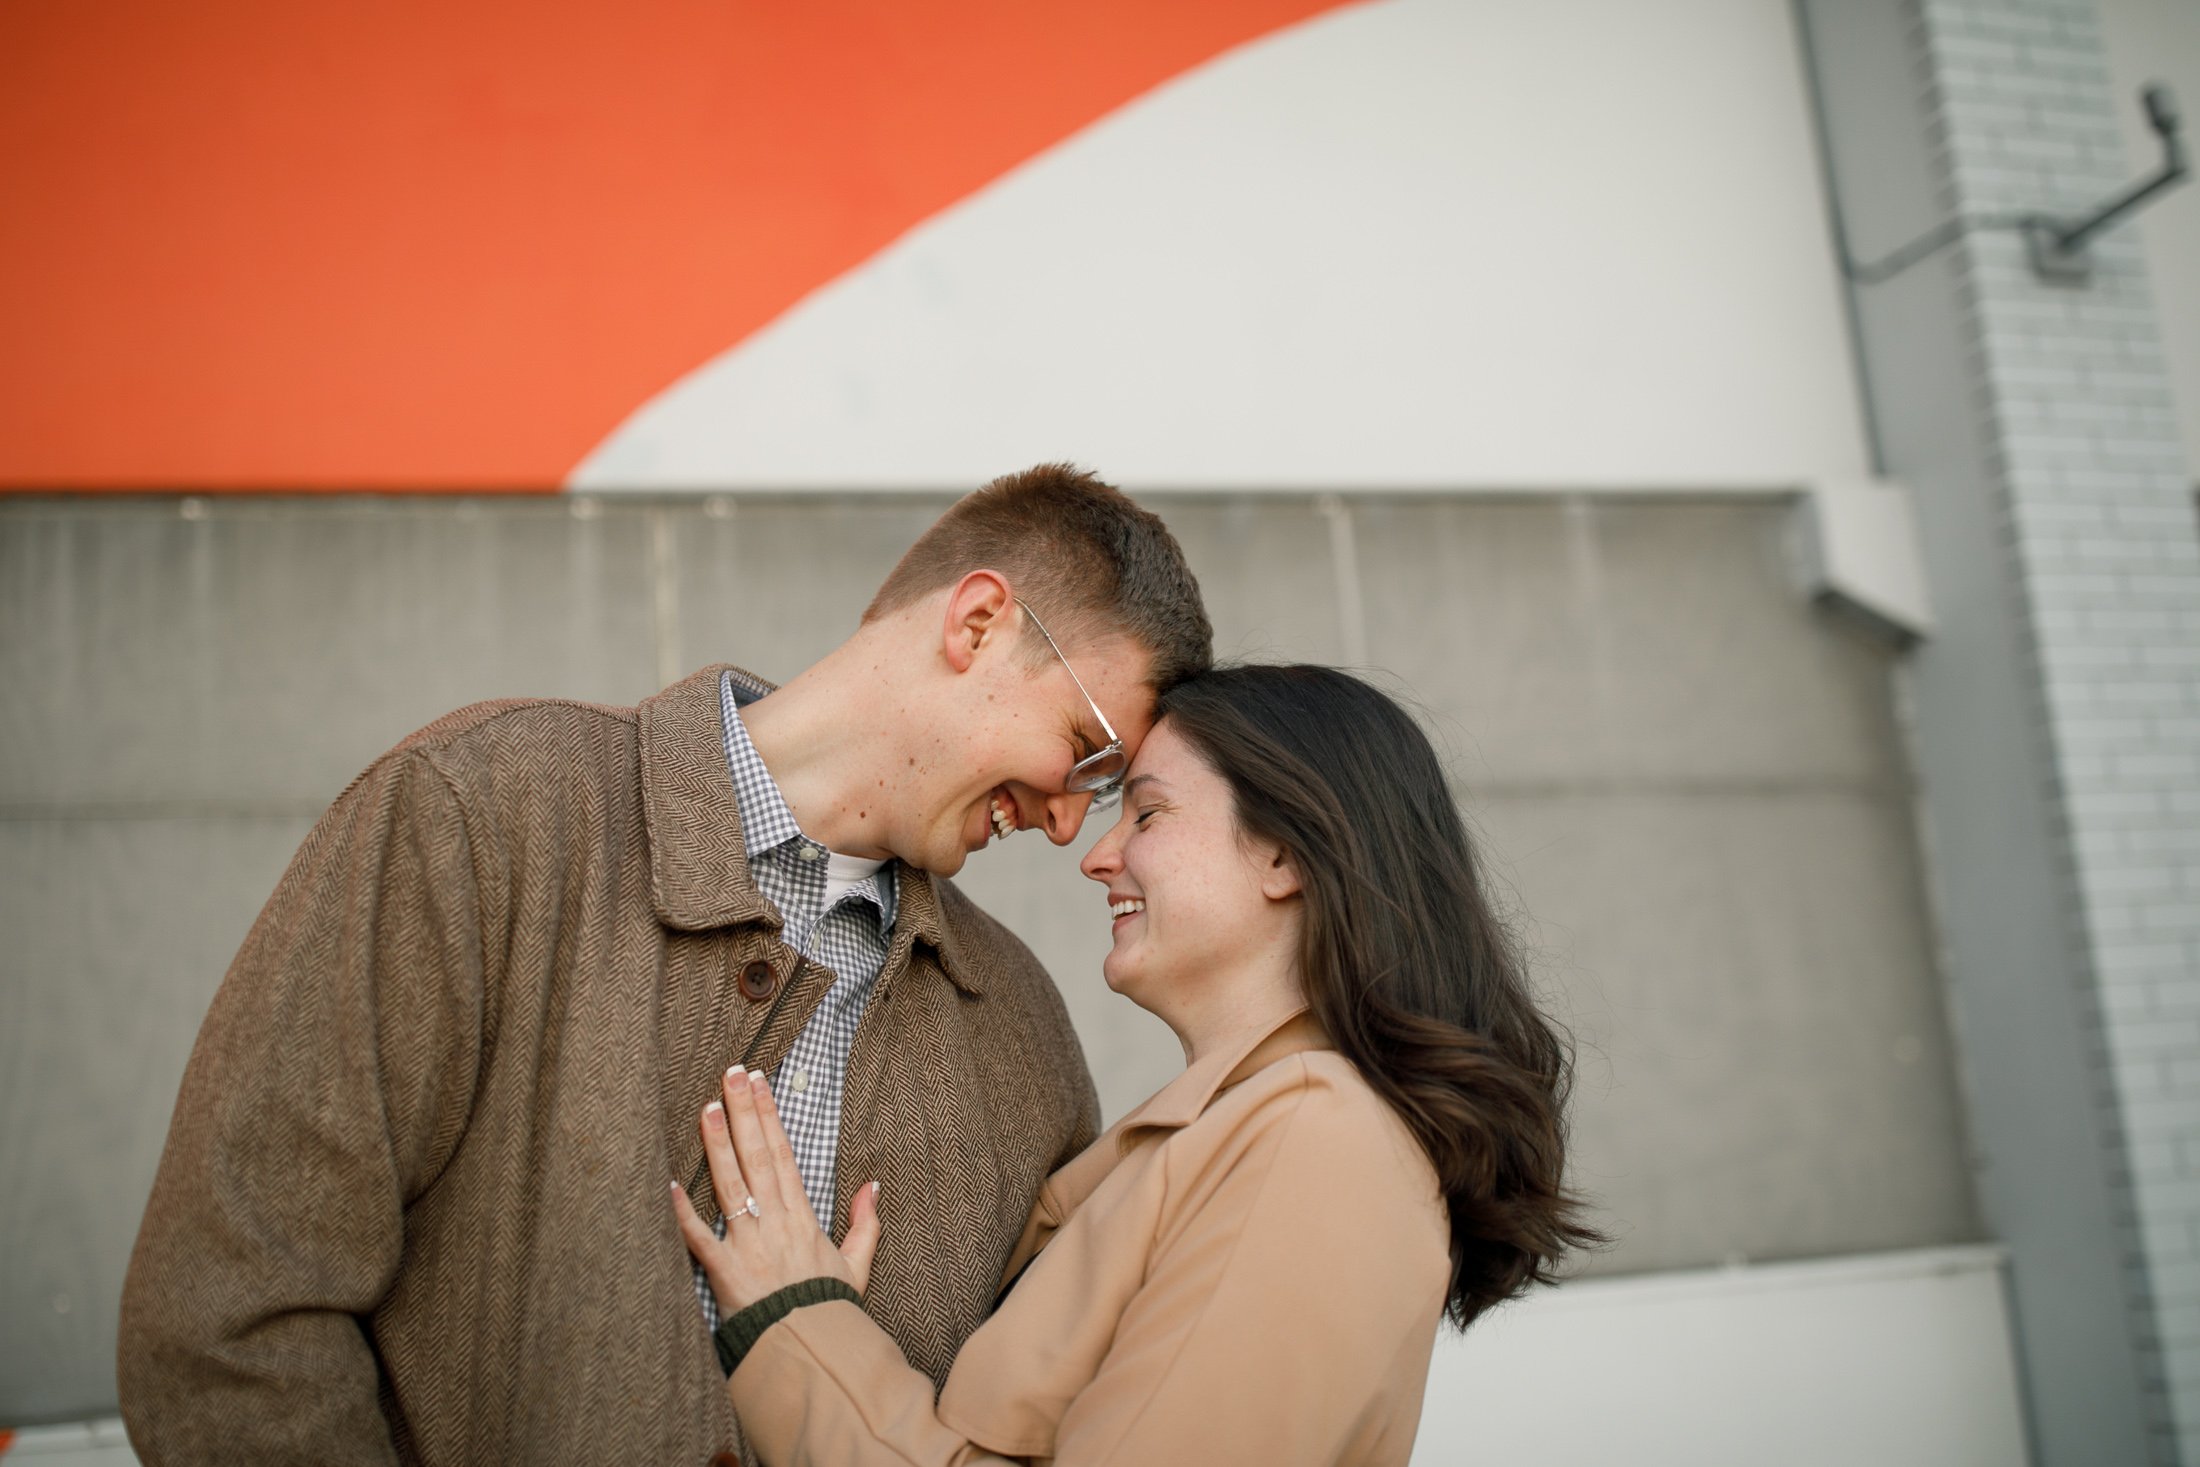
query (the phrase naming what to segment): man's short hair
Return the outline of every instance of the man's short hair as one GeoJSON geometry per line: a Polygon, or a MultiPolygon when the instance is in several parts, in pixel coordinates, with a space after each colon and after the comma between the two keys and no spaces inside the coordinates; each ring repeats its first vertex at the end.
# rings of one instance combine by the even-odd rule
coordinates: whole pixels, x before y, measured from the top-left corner
{"type": "MultiPolygon", "coordinates": [[[[1195,580],[1180,547],[1160,519],[1091,473],[1067,464],[1044,464],[994,480],[956,502],[903,556],[864,614],[865,621],[893,613],[981,568],[999,571],[1060,641],[1087,644],[1113,635],[1126,636],[1151,654],[1150,681],[1158,692],[1212,666],[1212,630],[1195,580]]],[[[1035,665],[1051,657],[1039,638],[1030,638],[1035,665]]]]}

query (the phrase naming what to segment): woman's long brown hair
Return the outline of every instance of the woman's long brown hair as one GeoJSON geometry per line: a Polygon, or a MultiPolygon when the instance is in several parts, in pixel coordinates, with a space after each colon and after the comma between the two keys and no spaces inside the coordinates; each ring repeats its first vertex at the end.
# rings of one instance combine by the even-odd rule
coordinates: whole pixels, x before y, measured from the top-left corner
{"type": "Polygon", "coordinates": [[[1568,1251],[1605,1241],[1582,1217],[1583,1204],[1563,1187],[1571,1061],[1568,1045],[1534,1002],[1515,942],[1484,893],[1479,860],[1430,743],[1408,714],[1386,695],[1347,673],[1317,665],[1223,667],[1179,684],[1161,698],[1161,714],[1230,785],[1244,834],[1282,847],[1297,866],[1303,892],[1302,973],[1313,1013],[1337,1047],[1406,1123],[1433,1163],[1450,1212],[1452,1273],[1445,1312],[1461,1330],[1489,1306],[1554,1278],[1553,1267],[1568,1251]]]}

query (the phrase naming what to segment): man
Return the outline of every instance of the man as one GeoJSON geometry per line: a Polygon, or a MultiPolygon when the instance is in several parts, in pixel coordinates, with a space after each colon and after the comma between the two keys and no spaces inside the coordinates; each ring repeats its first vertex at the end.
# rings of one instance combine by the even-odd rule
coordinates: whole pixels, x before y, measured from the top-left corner
{"type": "Polygon", "coordinates": [[[936,1378],[987,1311],[1040,1182],[1095,1134],[1098,1101],[1058,994],[1025,947],[942,880],[987,841],[1033,827],[1066,844],[1148,730],[1157,689],[1208,664],[1212,637],[1191,572],[1161,522],[1088,474],[1043,465],[962,499],[905,555],[846,644],[777,691],[736,669],[709,669],[630,710],[537,699],[476,705],[421,730],[370,767],[317,824],[249,935],[201,1028],[126,1284],[118,1354],[123,1412],[143,1461],[701,1462],[739,1449],[698,1286],[675,1227],[666,1183],[679,1180],[714,1218],[696,1118],[737,1061],[773,1077],[817,1212],[843,1234],[856,1197],[884,1223],[866,1306],[936,1378]]]}

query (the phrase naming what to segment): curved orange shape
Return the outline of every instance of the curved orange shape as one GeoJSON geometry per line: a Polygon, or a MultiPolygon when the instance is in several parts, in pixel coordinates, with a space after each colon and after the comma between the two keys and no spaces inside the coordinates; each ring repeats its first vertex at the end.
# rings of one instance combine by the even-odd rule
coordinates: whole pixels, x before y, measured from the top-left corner
{"type": "Polygon", "coordinates": [[[400,0],[379,4],[14,0],[0,11],[0,315],[10,348],[0,374],[0,488],[547,490],[641,402],[926,218],[1145,90],[1231,46],[1337,5],[1337,0],[1125,0],[1104,7],[1011,0],[647,0],[616,7],[576,0],[400,0]]]}

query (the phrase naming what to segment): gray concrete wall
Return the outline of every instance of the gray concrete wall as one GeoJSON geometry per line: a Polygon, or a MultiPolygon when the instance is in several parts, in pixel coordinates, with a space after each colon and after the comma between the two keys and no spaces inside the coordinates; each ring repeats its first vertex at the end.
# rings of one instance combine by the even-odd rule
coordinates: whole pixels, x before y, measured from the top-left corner
{"type": "Polygon", "coordinates": [[[1887,470],[1912,487],[1939,626],[1913,664],[1917,759],[1988,1223],[2012,1250],[2012,1295],[2036,1448],[2043,1464],[2200,1460],[2200,903],[2194,815],[2200,813],[2200,542],[2143,252],[2129,226],[2098,238],[2090,279],[2046,281],[2033,272],[2011,218],[2034,212],[2078,216],[2127,182],[2117,117],[2136,100],[2112,93],[2093,0],[1803,0],[1825,107],[1837,199],[1855,259],[1873,262],[1953,218],[1966,226],[1944,251],[1853,292],[1861,353],[1887,470]]]}
{"type": "MultiPolygon", "coordinates": [[[[1531,943],[1552,1002],[1582,1040],[1577,1168],[1621,1242],[1597,1267],[1611,1272],[1955,1242],[1980,1236],[1919,867],[1888,649],[1800,598],[1785,557],[1792,506],[1766,500],[1358,498],[1330,511],[1312,497],[1174,497],[1160,503],[1200,573],[1226,654],[1368,661],[1423,707],[1531,943]]],[[[784,678],[838,639],[938,499],[823,497],[700,500],[18,500],[0,503],[0,1289],[0,1423],[108,1412],[118,1286],[195,1026],[233,950],[309,822],[360,766],[413,727],[475,698],[543,692],[628,703],[695,665],[725,657],[784,678]]],[[[1113,1116],[1166,1080],[1181,1060],[1164,1028],[1108,994],[1096,975],[1107,934],[1076,858],[1029,837],[966,868],[965,887],[1030,939],[1063,986],[1113,1116]]]]}

